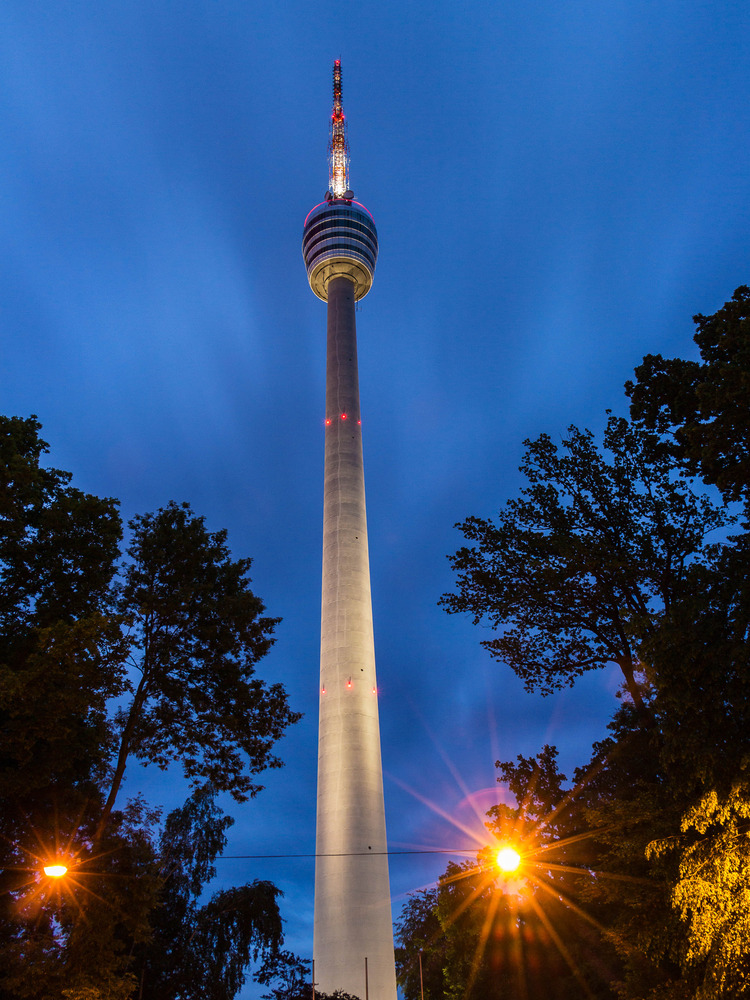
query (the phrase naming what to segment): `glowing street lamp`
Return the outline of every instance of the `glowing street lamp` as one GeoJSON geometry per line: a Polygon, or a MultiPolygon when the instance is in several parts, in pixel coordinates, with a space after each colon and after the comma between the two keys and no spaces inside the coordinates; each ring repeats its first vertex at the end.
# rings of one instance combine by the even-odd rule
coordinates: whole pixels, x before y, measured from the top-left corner
{"type": "Polygon", "coordinates": [[[499,868],[505,872],[512,872],[517,870],[521,862],[521,858],[518,852],[514,848],[509,845],[505,845],[498,850],[496,858],[496,862],[499,868]]]}
{"type": "Polygon", "coordinates": [[[59,878],[65,875],[68,870],[67,866],[59,863],[44,866],[43,870],[45,875],[52,878],[59,878]]]}

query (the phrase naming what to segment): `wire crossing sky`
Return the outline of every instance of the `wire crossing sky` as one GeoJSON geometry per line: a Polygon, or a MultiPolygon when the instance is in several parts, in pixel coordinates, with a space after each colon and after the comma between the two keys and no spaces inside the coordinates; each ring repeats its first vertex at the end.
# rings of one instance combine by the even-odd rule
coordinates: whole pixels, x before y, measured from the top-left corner
{"type": "MultiPolygon", "coordinates": [[[[483,812],[497,799],[494,762],[556,742],[566,774],[585,760],[616,706],[617,672],[587,675],[572,689],[545,700],[530,694],[478,645],[487,632],[436,607],[453,582],[446,557],[462,543],[454,524],[469,515],[491,516],[522,485],[517,469],[525,440],[546,431],[557,441],[571,422],[601,431],[606,407],[624,413],[623,384],[646,352],[694,357],[692,314],[713,312],[748,280],[750,11],[746,2],[690,0],[475,3],[362,3],[336,19],[329,4],[119,0],[108,3],[8,0],[0,7],[0,129],[2,389],[5,414],[39,414],[52,465],[72,471],[78,488],[121,499],[124,517],[187,499],[213,530],[226,526],[235,555],[252,555],[254,588],[282,623],[261,675],[287,684],[293,708],[306,714],[278,749],[287,766],[266,776],[266,791],[235,814],[228,855],[314,854],[325,339],[319,303],[309,291],[299,250],[305,214],[325,195],[332,60],[343,62],[354,185],[377,220],[380,249],[375,286],[358,315],[362,418],[389,851],[474,847],[481,841],[483,812]]],[[[313,861],[248,859],[222,862],[219,877],[229,883],[268,876],[283,888],[288,948],[311,956],[313,861]]],[[[444,869],[446,858],[404,854],[390,859],[393,907],[444,869]]],[[[187,792],[173,778],[131,768],[127,788],[171,809],[187,792]]],[[[263,992],[249,984],[245,1000],[263,992]]]]}

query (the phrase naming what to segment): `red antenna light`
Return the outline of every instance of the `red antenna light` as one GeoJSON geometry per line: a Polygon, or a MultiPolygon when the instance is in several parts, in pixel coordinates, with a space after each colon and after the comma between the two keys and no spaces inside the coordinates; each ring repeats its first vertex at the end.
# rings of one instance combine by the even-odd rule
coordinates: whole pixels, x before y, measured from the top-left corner
{"type": "Polygon", "coordinates": [[[347,412],[346,414],[345,412],[341,414],[341,418],[342,420],[346,420],[347,418],[347,412]]]}

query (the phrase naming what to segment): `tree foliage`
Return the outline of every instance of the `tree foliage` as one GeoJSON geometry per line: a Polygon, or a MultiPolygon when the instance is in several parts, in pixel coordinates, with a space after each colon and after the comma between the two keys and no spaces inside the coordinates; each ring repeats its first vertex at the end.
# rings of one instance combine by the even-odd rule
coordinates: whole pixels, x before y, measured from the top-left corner
{"type": "Polygon", "coordinates": [[[130,546],[121,562],[122,531],[117,502],[84,494],[71,486],[71,474],[43,466],[46,446],[37,419],[0,418],[0,967],[0,994],[10,1000],[126,1000],[131,997],[195,995],[228,1000],[240,989],[248,961],[269,959],[280,948],[281,930],[275,887],[262,881],[222,891],[201,906],[196,898],[213,874],[212,862],[224,844],[227,819],[216,812],[205,783],[241,801],[261,790],[256,775],[280,764],[272,748],[287,726],[296,720],[281,685],[267,685],[255,675],[255,666],[271,645],[277,619],[265,617],[263,604],[250,588],[249,559],[232,559],[225,532],[211,533],[187,505],[172,504],[130,522],[130,546]],[[157,834],[155,813],[139,802],[119,804],[118,794],[129,759],[164,767],[176,761],[199,791],[157,834]],[[63,856],[69,874],[57,884],[39,873],[43,864],[63,856]],[[157,992],[177,969],[190,970],[189,990],[183,979],[157,992]],[[163,877],[164,857],[170,855],[170,880],[163,877]]]}
{"type": "Polygon", "coordinates": [[[589,872],[580,861],[580,816],[556,762],[556,749],[546,746],[535,759],[519,756],[517,762],[498,762],[502,780],[515,794],[517,807],[499,804],[487,812],[488,840],[496,845],[509,842],[519,845],[524,859],[519,875],[503,875],[495,865],[496,847],[481,850],[474,861],[449,865],[436,887],[411,896],[396,926],[398,979],[407,1000],[421,1000],[418,959],[421,952],[426,997],[502,1000],[514,998],[566,1000],[583,996],[607,999],[615,997],[609,983],[620,973],[620,963],[610,939],[580,909],[580,883],[592,880],[589,872]]]}
{"type": "Polygon", "coordinates": [[[398,982],[407,1000],[421,1000],[422,991],[426,997],[444,997],[446,988],[447,940],[439,916],[439,887],[434,887],[410,894],[395,925],[395,937],[397,944],[395,952],[398,982]]]}
{"type": "Polygon", "coordinates": [[[263,616],[264,606],[250,589],[250,559],[233,560],[226,544],[226,531],[208,532],[203,519],[194,515],[187,504],[172,503],[153,514],[136,517],[130,524],[132,538],[115,607],[128,632],[131,660],[138,674],[137,684],[128,680],[129,706],[118,713],[119,749],[112,785],[103,818],[108,818],[130,755],[165,769],[172,760],[181,762],[185,775],[195,784],[207,780],[219,791],[229,791],[240,802],[262,789],[250,776],[281,764],[271,750],[288,725],[300,717],[289,709],[283,685],[268,686],[254,674],[255,663],[269,650],[277,620],[263,616]]]}
{"type": "Polygon", "coordinates": [[[70,622],[84,617],[107,600],[118,557],[121,532],[117,501],[87,495],[70,486],[71,474],[39,464],[48,447],[38,434],[41,426],[34,416],[27,419],[0,417],[0,611],[0,639],[3,663],[26,655],[36,629],[61,621],[70,622]]]}
{"type": "Polygon", "coordinates": [[[672,439],[676,447],[673,451],[691,470],[718,487],[728,499],[750,498],[750,288],[741,285],[726,304],[711,316],[696,315],[694,319],[697,329],[694,340],[699,349],[701,360],[665,359],[660,355],[647,355],[635,370],[636,380],[626,384],[633,417],[672,439]]]}
{"type": "Polygon", "coordinates": [[[527,845],[526,876],[540,905],[550,891],[556,900],[558,937],[582,974],[579,995],[615,995],[622,1000],[728,1000],[749,995],[750,803],[750,533],[732,528],[731,501],[750,500],[750,289],[743,287],[713,317],[696,316],[701,362],[646,357],[630,385],[632,422],[610,418],[604,440],[606,458],[596,449],[591,433],[571,428],[561,451],[545,436],[528,443],[523,468],[528,483],[518,499],[509,501],[496,521],[470,517],[460,527],[471,544],[451,558],[458,575],[457,592],[442,599],[450,612],[469,612],[477,623],[487,621],[497,634],[484,643],[495,657],[510,664],[531,689],[547,693],[608,661],[620,664],[630,694],[615,712],[608,737],[594,746],[590,763],[576,771],[572,788],[566,786],[547,747],[535,759],[500,765],[501,778],[515,796],[517,809],[500,804],[488,814],[496,836],[510,829],[527,845]],[[725,503],[718,505],[697,494],[690,479],[695,474],[719,488],[725,503]],[[573,938],[584,944],[583,924],[569,937],[580,917],[592,936],[577,954],[573,938]],[[611,956],[603,980],[597,980],[596,958],[611,956]]]}
{"type": "Polygon", "coordinates": [[[132,948],[150,936],[149,915],[155,904],[158,886],[151,831],[153,818],[137,800],[121,811],[103,835],[96,855],[90,850],[97,817],[93,809],[78,815],[76,826],[70,826],[70,817],[61,810],[55,811],[55,829],[40,825],[31,831],[32,842],[15,841],[7,847],[4,863],[18,863],[8,871],[0,914],[0,995],[17,1000],[85,1000],[89,997],[129,1000],[136,984],[131,968],[132,948]],[[64,878],[54,882],[40,872],[41,865],[62,854],[70,870],[64,878]]]}
{"type": "Polygon", "coordinates": [[[498,634],[482,643],[494,657],[509,664],[530,689],[547,694],[612,661],[620,666],[632,699],[644,711],[637,679],[644,639],[654,632],[665,609],[684,593],[690,566],[702,560],[708,534],[727,523],[727,514],[704,497],[696,495],[654,436],[610,415],[603,438],[607,458],[597,449],[592,432],[570,427],[560,449],[547,434],[528,442],[521,470],[528,481],[519,498],[509,500],[495,521],[472,516],[457,526],[473,546],[461,548],[450,560],[457,575],[457,592],[444,595],[441,601],[450,613],[468,612],[476,623],[487,621],[498,634]]]}
{"type": "MultiPolygon", "coordinates": [[[[70,487],[70,474],[41,466],[40,460],[48,446],[38,437],[38,420],[0,417],[0,748],[0,792],[25,794],[49,797],[57,782],[75,786],[101,776],[111,746],[105,711],[109,699],[123,692],[126,644],[116,623],[109,617],[121,532],[117,501],[98,499],[70,487]]],[[[19,811],[12,805],[2,815],[19,811]]]]}
{"type": "Polygon", "coordinates": [[[709,791],[682,816],[679,836],[654,841],[648,845],[647,856],[655,858],[665,855],[678,858],[678,874],[671,891],[671,905],[680,922],[680,961],[696,1000],[725,996],[741,997],[750,991],[750,850],[748,831],[750,824],[750,788],[747,781],[738,781],[726,797],[720,799],[715,790],[709,791]]]}
{"type": "Polygon", "coordinates": [[[245,982],[246,970],[251,962],[262,962],[277,954],[283,940],[282,926],[277,899],[281,892],[271,883],[257,880],[242,886],[219,890],[206,902],[199,902],[206,886],[217,875],[214,862],[226,845],[226,831],[234,822],[216,806],[213,788],[205,786],[196,790],[183,807],[168,815],[158,846],[159,891],[152,919],[152,934],[136,963],[140,991],[144,1000],[224,1000],[235,996],[245,982]]]}
{"type": "MultiPolygon", "coordinates": [[[[70,474],[41,465],[47,446],[40,438],[38,420],[1,417],[0,422],[0,778],[0,990],[10,997],[60,997],[62,988],[81,978],[82,967],[61,944],[74,937],[76,907],[72,897],[54,892],[38,875],[41,865],[63,848],[74,859],[86,859],[87,844],[101,809],[101,793],[113,745],[113,733],[107,711],[108,702],[123,692],[126,646],[117,623],[109,616],[121,531],[117,502],[87,495],[70,486],[70,474]]],[[[108,852],[102,864],[102,874],[142,870],[142,845],[131,830],[131,815],[121,814],[103,839],[108,852]]],[[[85,948],[100,951],[101,980],[115,982],[123,971],[119,932],[120,909],[116,890],[106,919],[100,919],[85,948]]],[[[142,919],[139,905],[129,910],[134,934],[142,919]]],[[[86,898],[95,910],[96,896],[86,898]]],[[[82,886],[91,882],[80,874],[82,886]]]]}

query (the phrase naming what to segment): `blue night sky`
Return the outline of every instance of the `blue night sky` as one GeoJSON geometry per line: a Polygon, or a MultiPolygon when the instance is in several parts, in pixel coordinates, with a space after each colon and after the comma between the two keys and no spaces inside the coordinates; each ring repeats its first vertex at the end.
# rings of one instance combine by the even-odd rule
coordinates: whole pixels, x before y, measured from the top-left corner
{"type": "MultiPolygon", "coordinates": [[[[40,416],[54,465],[73,471],[77,487],[121,499],[124,517],[187,499],[214,530],[226,526],[234,553],[253,556],[255,589],[283,623],[260,675],[283,682],[304,719],[279,746],[287,767],[267,775],[267,790],[236,815],[228,854],[312,854],[314,847],[326,307],[308,289],[300,251],[302,221],[327,187],[326,148],[333,58],[341,58],[352,157],[351,186],[377,220],[381,249],[374,287],[358,314],[363,425],[388,829],[391,848],[471,848],[495,783],[495,762],[557,742],[567,774],[585,759],[616,705],[617,673],[594,674],[557,697],[536,698],[478,646],[485,632],[435,606],[453,581],[446,557],[462,540],[452,525],[469,514],[490,516],[519,489],[522,439],[546,431],[558,440],[571,421],[601,431],[606,407],[624,412],[623,383],[646,352],[692,356],[692,314],[713,312],[749,279],[750,189],[748,185],[750,10],[745,0],[509,0],[499,3],[260,3],[223,0],[5,0],[0,11],[0,143],[2,370],[3,413],[40,416]]],[[[226,883],[267,876],[283,887],[288,946],[309,957],[312,949],[312,859],[219,861],[226,883]]],[[[445,856],[392,857],[393,910],[445,868],[445,856]]],[[[128,786],[171,808],[185,796],[179,780],[132,767],[128,786]]]]}

